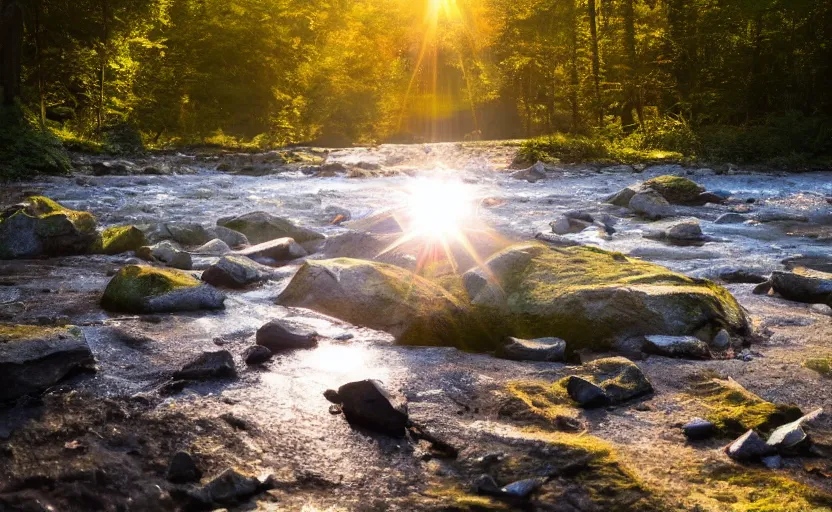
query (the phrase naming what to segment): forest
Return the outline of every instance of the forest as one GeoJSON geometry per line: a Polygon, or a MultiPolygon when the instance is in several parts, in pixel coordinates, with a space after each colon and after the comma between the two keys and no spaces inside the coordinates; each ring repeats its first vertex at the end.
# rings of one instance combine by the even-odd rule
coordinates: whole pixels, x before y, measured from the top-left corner
{"type": "MultiPolygon", "coordinates": [[[[784,165],[810,165],[832,151],[832,1],[795,0],[429,0],[423,3],[400,0],[1,0],[0,82],[6,107],[2,140],[13,147],[15,119],[26,118],[26,130],[41,146],[53,144],[56,135],[68,149],[115,152],[136,147],[173,147],[191,144],[246,145],[260,148],[302,143],[341,147],[357,144],[514,139],[561,133],[579,134],[577,156],[611,153],[592,145],[615,145],[617,159],[654,150],[726,161],[761,161],[784,165]],[[47,131],[50,138],[30,131],[31,126],[47,131]]],[[[529,150],[570,152],[546,139],[529,150]]]]}

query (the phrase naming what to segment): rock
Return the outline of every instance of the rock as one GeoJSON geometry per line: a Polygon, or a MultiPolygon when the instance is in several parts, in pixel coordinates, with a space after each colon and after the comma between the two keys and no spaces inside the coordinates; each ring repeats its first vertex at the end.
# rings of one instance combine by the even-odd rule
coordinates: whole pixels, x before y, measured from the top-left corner
{"type": "Polygon", "coordinates": [[[118,226],[105,229],[92,247],[91,252],[112,255],[119,254],[131,251],[136,251],[147,243],[144,233],[133,225],[126,226],[118,226]]]}
{"type": "Polygon", "coordinates": [[[531,183],[533,183],[546,178],[546,173],[544,164],[541,162],[537,162],[531,167],[511,173],[509,177],[519,180],[525,180],[531,183]]]}
{"type": "Polygon", "coordinates": [[[348,422],[376,431],[396,437],[404,436],[408,421],[407,400],[400,394],[386,390],[381,382],[374,380],[364,380],[346,384],[340,387],[337,393],[344,414],[348,422]]]}
{"type": "Polygon", "coordinates": [[[800,268],[795,268],[792,272],[776,271],[771,274],[772,289],[785,298],[793,301],[811,304],[823,304],[832,305],[832,273],[828,273],[800,268]]]}
{"type": "Polygon", "coordinates": [[[716,432],[716,427],[714,423],[700,418],[695,418],[684,425],[683,430],[684,434],[689,440],[696,441],[711,438],[716,432]]]}
{"type": "Polygon", "coordinates": [[[783,463],[782,457],[779,455],[773,455],[771,456],[763,457],[761,461],[765,466],[766,468],[771,469],[779,469],[782,467],[783,463]]]}
{"type": "Polygon", "coordinates": [[[397,234],[402,232],[402,227],[397,218],[404,212],[398,211],[384,211],[344,223],[343,226],[356,231],[364,233],[383,234],[397,234]]]}
{"type": "Polygon", "coordinates": [[[625,208],[629,206],[631,200],[638,192],[633,188],[627,187],[612,195],[606,198],[605,201],[606,203],[625,208]]]}
{"type": "Polygon", "coordinates": [[[556,362],[564,360],[566,345],[566,341],[556,338],[541,338],[530,340],[509,337],[500,352],[500,356],[506,359],[521,361],[556,362]]]}
{"type": "Polygon", "coordinates": [[[832,316],[832,307],[826,304],[814,304],[809,307],[811,312],[822,315],[827,316],[832,316]]]}
{"type": "Polygon", "coordinates": [[[98,235],[96,230],[97,222],[94,216],[88,212],[71,210],[43,196],[30,196],[22,203],[3,210],[0,216],[0,259],[32,258],[44,255],[53,256],[81,254],[86,253],[96,242],[98,235]]]}
{"type": "Polygon", "coordinates": [[[704,193],[704,188],[689,179],[681,177],[665,175],[654,178],[647,181],[643,184],[644,188],[656,191],[658,193],[671,204],[697,204],[700,194],[704,193]]]}
{"type": "Polygon", "coordinates": [[[609,399],[603,389],[590,381],[574,375],[568,377],[566,388],[570,397],[581,406],[587,408],[592,408],[605,406],[609,404],[609,399]]]}
{"type": "Polygon", "coordinates": [[[478,494],[491,495],[491,496],[500,494],[501,490],[499,486],[496,482],[493,477],[487,474],[483,474],[478,477],[474,484],[474,489],[478,494]]]}
{"type": "Polygon", "coordinates": [[[117,175],[129,175],[138,172],[139,168],[131,162],[126,160],[113,160],[111,161],[98,161],[91,164],[92,173],[96,176],[117,175]]]}
{"type": "Polygon", "coordinates": [[[205,352],[190,362],[185,365],[178,371],[173,374],[173,380],[193,380],[197,381],[230,378],[236,378],[237,374],[234,364],[233,357],[229,351],[225,350],[211,352],[205,352]]]}
{"type": "Polygon", "coordinates": [[[583,245],[581,243],[574,241],[560,235],[557,235],[553,233],[546,233],[540,232],[535,235],[535,239],[555,247],[571,247],[583,245]]]}
{"type": "Polygon", "coordinates": [[[163,263],[167,266],[181,270],[190,270],[193,264],[191,256],[188,252],[184,251],[173,242],[165,240],[147,248],[143,247],[136,252],[138,256],[151,261],[158,261],[163,263]]]}
{"type": "Polygon", "coordinates": [[[819,408],[803,416],[797,420],[781,426],[774,430],[767,441],[768,445],[782,453],[789,453],[797,448],[796,447],[808,439],[807,435],[803,429],[803,424],[814,421],[823,413],[823,409],[819,408]]]}
{"type": "Polygon", "coordinates": [[[208,267],[202,274],[202,280],[207,283],[217,287],[224,287],[238,289],[243,288],[249,285],[265,281],[269,279],[273,273],[272,269],[263,265],[259,264],[244,256],[232,255],[225,255],[218,262],[208,267]]]}
{"type": "Polygon", "coordinates": [[[221,226],[215,226],[211,231],[215,234],[217,238],[226,243],[230,248],[236,248],[246,246],[250,243],[247,237],[243,234],[237,231],[221,226]]]}
{"type": "Polygon", "coordinates": [[[755,272],[743,269],[733,269],[729,270],[725,270],[719,274],[719,279],[727,283],[736,283],[759,284],[768,281],[767,277],[762,276],[755,272]]]}
{"type": "Polygon", "coordinates": [[[324,235],[296,225],[287,219],[275,216],[265,212],[257,211],[234,217],[218,219],[217,225],[243,233],[253,243],[258,244],[277,239],[289,237],[300,243],[318,239],[323,239],[324,235]]]}
{"type": "Polygon", "coordinates": [[[772,453],[773,449],[753,430],[749,430],[726,448],[726,453],[733,459],[740,461],[744,461],[755,460],[772,453]]]}
{"type": "Polygon", "coordinates": [[[527,499],[544,484],[548,480],[544,477],[538,477],[518,481],[511,483],[500,489],[503,495],[508,497],[522,499],[527,499]]]}
{"type": "Polygon", "coordinates": [[[303,327],[291,324],[281,320],[272,320],[258,329],[256,336],[256,344],[266,347],[273,352],[285,350],[314,348],[317,344],[318,334],[313,330],[303,327]]]}
{"type": "Polygon", "coordinates": [[[828,273],[832,273],[832,256],[797,256],[784,259],[780,262],[785,266],[787,270],[793,270],[799,268],[804,268],[828,273]]]}
{"type": "Polygon", "coordinates": [[[731,347],[731,337],[729,332],[723,329],[715,336],[711,343],[712,347],[717,350],[726,350],[731,347]]]}
{"type": "Polygon", "coordinates": [[[25,303],[21,302],[7,302],[5,303],[0,303],[0,320],[11,320],[16,318],[26,312],[27,308],[25,303]]]}
{"type": "Polygon", "coordinates": [[[232,506],[240,503],[246,500],[255,494],[260,490],[260,481],[253,477],[247,477],[231,469],[228,469],[219,476],[207,484],[204,488],[205,493],[210,496],[210,500],[217,504],[228,506],[232,506]]]}
{"type": "Polygon", "coordinates": [[[199,310],[206,309],[224,309],[225,295],[209,285],[204,285],[190,275],[174,270],[165,270],[147,266],[129,265],[124,267],[111,279],[106,288],[101,301],[102,306],[105,310],[132,313],[156,313],[199,310]]]}
{"type": "Polygon", "coordinates": [[[207,255],[222,256],[227,254],[232,251],[228,244],[217,238],[210,241],[194,250],[195,254],[207,255]]]}
{"type": "Polygon", "coordinates": [[[767,280],[766,281],[755,286],[752,292],[755,295],[767,295],[771,292],[772,288],[772,283],[767,280]]]}
{"type": "Polygon", "coordinates": [[[183,451],[179,451],[174,454],[169,464],[166,475],[166,479],[171,482],[177,484],[181,484],[194,482],[198,482],[202,475],[201,471],[197,467],[191,455],[187,452],[183,451]]]}
{"type": "Polygon", "coordinates": [[[404,269],[392,265],[348,258],[339,258],[330,260],[305,261],[277,301],[279,305],[308,308],[355,324],[386,331],[393,335],[398,343],[424,345],[454,345],[465,341],[463,337],[466,331],[459,323],[459,317],[463,312],[461,304],[443,288],[404,269]]]}
{"type": "Polygon", "coordinates": [[[82,331],[76,327],[49,328],[36,326],[0,324],[0,402],[12,400],[27,394],[39,392],[57,383],[65,377],[77,371],[94,369],[95,360],[82,331]]]}
{"type": "Polygon", "coordinates": [[[738,224],[746,222],[747,218],[741,214],[735,213],[725,213],[718,217],[714,222],[719,225],[730,224],[738,224]]]}
{"type": "Polygon", "coordinates": [[[268,259],[278,261],[284,261],[291,260],[306,256],[307,252],[291,238],[282,238],[262,243],[239,251],[236,253],[254,259],[268,259]]]}
{"type": "Polygon", "coordinates": [[[652,190],[646,190],[635,194],[630,201],[628,205],[630,210],[639,215],[651,220],[656,220],[667,217],[672,216],[674,212],[668,201],[657,192],[652,190]]]}
{"type": "Polygon", "coordinates": [[[338,225],[350,221],[352,218],[351,212],[345,208],[332,205],[325,207],[318,218],[323,224],[338,225]]]}
{"type": "Polygon", "coordinates": [[[336,390],[330,389],[326,389],[323,394],[326,399],[334,404],[341,404],[340,399],[336,390]]]}
{"type": "Polygon", "coordinates": [[[702,192],[692,201],[688,204],[698,205],[713,204],[722,204],[727,200],[720,195],[713,192],[702,192]]]}
{"type": "Polygon", "coordinates": [[[621,164],[604,167],[601,171],[605,173],[618,174],[632,174],[636,172],[633,166],[625,164],[621,164]]]}
{"type": "Polygon", "coordinates": [[[554,233],[558,235],[563,235],[567,234],[578,233],[592,226],[592,222],[587,222],[583,220],[567,217],[563,217],[550,223],[549,225],[554,233]]]}
{"type": "Polygon", "coordinates": [[[616,341],[650,335],[686,336],[695,335],[711,340],[723,327],[732,333],[745,333],[748,328],[744,312],[734,298],[723,288],[710,282],[686,277],[654,264],[589,247],[552,248],[536,242],[513,245],[485,261],[484,267],[463,274],[463,285],[471,302],[472,313],[480,322],[491,326],[488,335],[522,333],[525,338],[554,336],[567,340],[573,350],[588,348],[602,350],[611,348],[616,341]]]}
{"type": "Polygon", "coordinates": [[[215,234],[200,224],[196,223],[176,222],[172,222],[165,225],[172,239],[176,242],[185,246],[199,246],[209,242],[215,238],[215,234]]]}
{"type": "Polygon", "coordinates": [[[780,211],[762,211],[764,212],[759,212],[754,216],[755,220],[762,223],[781,222],[808,222],[808,218],[804,215],[780,211]]]}
{"type": "Polygon", "coordinates": [[[708,359],[710,356],[708,345],[704,342],[693,336],[673,336],[654,335],[650,336],[646,336],[645,351],[655,354],[671,357],[691,359],[708,359]]]}
{"type": "Polygon", "coordinates": [[[272,351],[267,347],[260,345],[255,345],[248,348],[244,351],[243,356],[245,363],[249,365],[254,365],[261,364],[269,360],[273,357],[272,351]]]}
{"type": "Polygon", "coordinates": [[[690,219],[674,224],[666,230],[666,235],[669,240],[680,241],[701,241],[705,239],[698,220],[694,219],[690,219]]]}
{"type": "Polygon", "coordinates": [[[592,374],[595,383],[603,389],[611,404],[618,404],[652,393],[653,389],[652,385],[638,366],[627,358],[621,357],[612,357],[595,360],[584,365],[583,370],[592,374]]]}

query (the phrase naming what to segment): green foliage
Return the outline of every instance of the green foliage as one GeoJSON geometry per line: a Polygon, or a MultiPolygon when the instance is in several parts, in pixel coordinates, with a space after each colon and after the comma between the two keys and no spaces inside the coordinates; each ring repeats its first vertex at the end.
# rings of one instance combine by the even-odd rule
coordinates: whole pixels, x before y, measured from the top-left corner
{"type": "Polygon", "coordinates": [[[804,367],[816,371],[822,376],[832,378],[832,357],[820,357],[818,358],[811,358],[806,360],[803,364],[804,367]]]}
{"type": "Polygon", "coordinates": [[[63,174],[69,171],[71,167],[68,157],[57,138],[47,131],[42,131],[35,127],[23,115],[18,107],[0,107],[0,181],[25,178],[39,172],[50,174],[63,174]]]}
{"type": "Polygon", "coordinates": [[[144,146],[141,135],[136,126],[128,123],[115,123],[102,128],[102,143],[101,148],[103,152],[114,154],[135,154],[144,151],[144,146]]]}

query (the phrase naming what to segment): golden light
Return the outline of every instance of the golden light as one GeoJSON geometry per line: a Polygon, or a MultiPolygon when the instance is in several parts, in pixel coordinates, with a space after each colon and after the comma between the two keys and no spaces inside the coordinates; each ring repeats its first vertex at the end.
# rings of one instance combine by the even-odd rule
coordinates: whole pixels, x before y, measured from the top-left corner
{"type": "Polygon", "coordinates": [[[461,14],[458,6],[456,0],[428,0],[427,6],[426,21],[429,24],[434,24],[438,22],[439,18],[443,15],[450,19],[457,19],[461,17],[461,14]]]}

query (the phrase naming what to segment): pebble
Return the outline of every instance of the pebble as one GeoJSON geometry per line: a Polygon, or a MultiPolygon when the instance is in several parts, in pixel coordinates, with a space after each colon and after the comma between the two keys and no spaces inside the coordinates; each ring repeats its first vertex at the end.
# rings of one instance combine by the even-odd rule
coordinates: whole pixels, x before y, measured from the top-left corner
{"type": "Polygon", "coordinates": [[[713,436],[716,431],[716,426],[711,422],[701,418],[694,418],[683,426],[683,433],[688,439],[694,441],[707,439],[713,436]]]}

